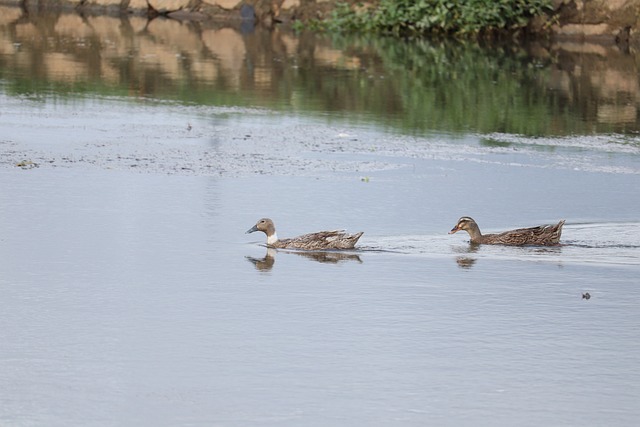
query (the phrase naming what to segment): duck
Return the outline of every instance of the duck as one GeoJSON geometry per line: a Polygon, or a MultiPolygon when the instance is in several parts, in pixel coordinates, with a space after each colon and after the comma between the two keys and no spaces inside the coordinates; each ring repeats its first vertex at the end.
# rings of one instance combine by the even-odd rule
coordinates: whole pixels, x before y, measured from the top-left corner
{"type": "Polygon", "coordinates": [[[359,238],[362,236],[363,232],[352,234],[347,234],[344,230],[322,231],[314,233],[305,234],[297,237],[285,239],[278,239],[274,223],[270,218],[260,218],[253,227],[246,231],[246,234],[252,233],[258,231],[265,233],[267,237],[267,247],[286,249],[321,250],[334,249],[353,249],[359,238]]]}
{"type": "Polygon", "coordinates": [[[496,234],[491,234],[483,235],[479,227],[474,219],[467,216],[460,218],[455,226],[448,234],[453,234],[461,230],[467,231],[471,238],[471,244],[483,244],[521,246],[528,245],[553,246],[558,245],[561,237],[562,230],[565,220],[561,220],[558,224],[552,225],[545,225],[534,227],[517,229],[496,234]]]}

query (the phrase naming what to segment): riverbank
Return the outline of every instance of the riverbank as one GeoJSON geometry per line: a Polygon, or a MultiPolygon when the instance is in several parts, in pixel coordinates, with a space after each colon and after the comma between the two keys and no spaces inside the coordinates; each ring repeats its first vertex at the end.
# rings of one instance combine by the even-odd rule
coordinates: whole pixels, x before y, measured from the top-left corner
{"type": "MultiPolygon", "coordinates": [[[[81,10],[83,14],[129,14],[153,16],[163,15],[179,20],[199,21],[208,20],[227,20],[246,21],[264,26],[285,25],[313,20],[322,20],[328,18],[336,3],[325,0],[134,0],[47,0],[43,2],[35,2],[28,0],[3,0],[0,4],[7,4],[34,11],[55,8],[72,8],[81,10]]],[[[640,0],[552,0],[552,10],[547,15],[534,18],[527,29],[532,33],[549,35],[553,37],[617,43],[623,46],[640,45],[640,0]]]]}

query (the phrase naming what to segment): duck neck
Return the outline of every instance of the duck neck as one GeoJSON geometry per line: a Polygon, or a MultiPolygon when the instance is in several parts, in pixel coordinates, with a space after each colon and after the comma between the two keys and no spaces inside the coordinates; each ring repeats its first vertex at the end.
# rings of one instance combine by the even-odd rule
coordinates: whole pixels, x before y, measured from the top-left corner
{"type": "Polygon", "coordinates": [[[483,237],[483,236],[477,224],[473,223],[475,224],[470,224],[466,231],[467,231],[470,236],[472,244],[473,243],[480,243],[483,237]]]}
{"type": "Polygon", "coordinates": [[[279,240],[275,231],[271,232],[273,233],[267,234],[267,245],[273,245],[279,240]]]}
{"type": "Polygon", "coordinates": [[[270,220],[267,224],[266,230],[264,230],[265,233],[267,237],[267,245],[274,245],[278,240],[277,233],[276,235],[275,225],[270,220]]]}

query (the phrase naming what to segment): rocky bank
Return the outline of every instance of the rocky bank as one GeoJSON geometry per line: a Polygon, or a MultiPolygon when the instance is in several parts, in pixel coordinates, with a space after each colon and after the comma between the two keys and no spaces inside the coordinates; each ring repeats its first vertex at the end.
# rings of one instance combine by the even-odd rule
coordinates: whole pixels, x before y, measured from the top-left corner
{"type": "MultiPolygon", "coordinates": [[[[42,0],[0,0],[0,3],[18,5],[26,9],[49,7],[74,8],[80,9],[85,13],[122,13],[156,15],[165,15],[175,19],[190,20],[225,19],[250,20],[269,26],[279,23],[288,23],[299,20],[321,19],[329,13],[336,2],[331,0],[42,0]]],[[[640,0],[553,0],[553,11],[547,16],[536,19],[532,24],[531,29],[536,32],[550,32],[554,37],[581,39],[599,39],[605,42],[632,43],[640,43],[640,0]]]]}

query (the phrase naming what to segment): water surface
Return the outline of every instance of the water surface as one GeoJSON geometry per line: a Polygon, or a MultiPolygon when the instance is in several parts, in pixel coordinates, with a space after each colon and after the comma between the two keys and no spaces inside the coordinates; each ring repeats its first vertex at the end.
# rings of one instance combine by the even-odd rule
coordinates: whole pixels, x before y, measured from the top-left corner
{"type": "Polygon", "coordinates": [[[94,95],[161,99],[199,105],[262,107],[291,114],[334,116],[352,123],[375,123],[408,133],[422,134],[429,131],[525,134],[534,136],[606,133],[636,133],[639,129],[638,54],[623,47],[594,44],[580,44],[573,41],[489,44],[420,40],[407,41],[372,37],[336,37],[309,33],[297,34],[278,27],[271,31],[243,26],[239,23],[189,22],[133,16],[91,16],[62,11],[50,13],[28,6],[24,9],[2,6],[0,12],[0,81],[5,92],[37,98],[47,95],[59,98],[94,95]]]}
{"type": "MultiPolygon", "coordinates": [[[[346,41],[276,33],[245,33],[233,28],[206,29],[170,21],[126,21],[119,26],[105,18],[64,15],[26,16],[11,8],[0,25],[0,237],[0,425],[444,425],[528,425],[635,426],[639,417],[640,243],[640,145],[635,132],[637,119],[612,109],[611,82],[563,71],[553,56],[544,61],[528,48],[493,48],[384,40],[346,41]],[[263,216],[273,217],[281,237],[334,228],[365,232],[357,249],[341,253],[268,252],[262,235],[243,233],[263,216]],[[462,215],[472,215],[486,232],[567,220],[561,247],[472,247],[463,233],[446,234],[462,215]],[[222,43],[197,44],[222,32],[247,50],[215,51],[222,43]],[[172,38],[159,38],[163,22],[177,31],[172,38]]],[[[613,50],[602,61],[610,72],[631,58],[613,50]]],[[[634,88],[617,80],[626,109],[635,109],[634,88]]]]}
{"type": "MultiPolygon", "coordinates": [[[[338,180],[343,191],[324,204],[301,202],[309,192],[322,201],[335,185],[336,179],[295,178],[223,178],[72,169],[53,172],[41,168],[30,171],[4,169],[1,214],[4,230],[1,242],[3,307],[2,332],[2,418],[13,424],[112,424],[127,423],[194,424],[341,425],[436,424],[603,425],[614,419],[619,426],[635,424],[638,377],[638,248],[596,248],[608,239],[624,246],[623,230],[637,231],[638,224],[568,224],[564,233],[569,246],[548,249],[483,247],[473,252],[461,236],[445,236],[434,211],[427,208],[435,192],[424,191],[425,201],[400,197],[397,215],[380,215],[382,195],[375,181],[338,180]],[[269,257],[258,236],[242,234],[265,211],[277,218],[283,236],[339,224],[364,233],[360,249],[341,258],[277,252],[265,267],[250,260],[269,257]],[[357,204],[348,201],[362,192],[357,204]]],[[[409,187],[396,180],[399,195],[409,187]]],[[[479,216],[490,217],[487,208],[478,210],[479,216]]],[[[522,226],[533,219],[523,214],[522,226]]]]}

